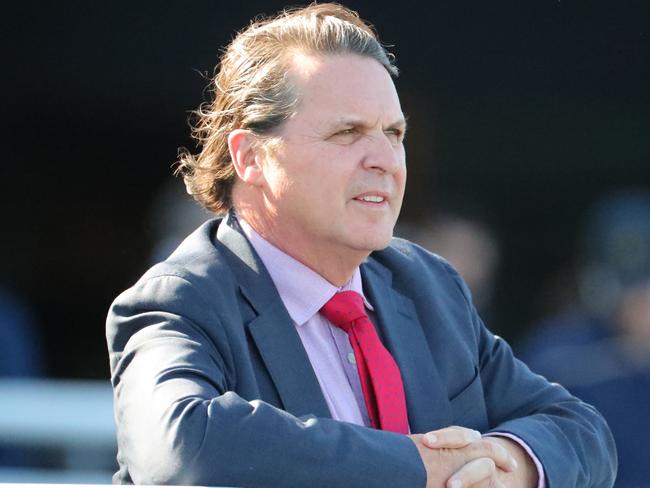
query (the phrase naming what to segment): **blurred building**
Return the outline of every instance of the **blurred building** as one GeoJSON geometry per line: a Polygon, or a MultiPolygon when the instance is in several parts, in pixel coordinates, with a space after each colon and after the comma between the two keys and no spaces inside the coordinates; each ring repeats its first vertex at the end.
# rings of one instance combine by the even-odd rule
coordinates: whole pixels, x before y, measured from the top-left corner
{"type": "Polygon", "coordinates": [[[604,198],[594,206],[587,217],[577,280],[577,299],[568,310],[534,325],[532,331],[517,347],[518,354],[535,371],[562,384],[577,396],[598,408],[610,424],[617,443],[619,454],[619,474],[616,486],[626,488],[647,486],[650,475],[647,441],[650,436],[650,285],[650,193],[629,191],[604,198]]]}

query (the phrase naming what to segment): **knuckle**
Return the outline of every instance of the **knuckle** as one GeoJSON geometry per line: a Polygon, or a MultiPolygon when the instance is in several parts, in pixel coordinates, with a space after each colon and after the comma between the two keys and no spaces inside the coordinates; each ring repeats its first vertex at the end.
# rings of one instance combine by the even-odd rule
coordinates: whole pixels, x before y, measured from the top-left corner
{"type": "Polygon", "coordinates": [[[490,480],[490,484],[489,487],[492,488],[505,488],[503,484],[496,477],[492,477],[490,480]]]}
{"type": "Polygon", "coordinates": [[[494,445],[496,449],[495,453],[499,458],[500,459],[505,462],[508,461],[511,456],[509,451],[504,447],[503,446],[494,444],[494,445]]]}
{"type": "Polygon", "coordinates": [[[481,488],[499,488],[500,486],[498,479],[494,473],[491,473],[483,479],[478,485],[474,485],[472,486],[477,486],[481,488]]]}
{"type": "Polygon", "coordinates": [[[500,445],[495,442],[487,441],[487,445],[486,447],[487,451],[493,459],[505,459],[508,455],[507,451],[500,445]]]}
{"type": "Polygon", "coordinates": [[[482,439],[479,444],[479,447],[481,451],[489,457],[491,458],[495,456],[497,452],[497,448],[498,446],[494,443],[487,439],[482,439]]]}

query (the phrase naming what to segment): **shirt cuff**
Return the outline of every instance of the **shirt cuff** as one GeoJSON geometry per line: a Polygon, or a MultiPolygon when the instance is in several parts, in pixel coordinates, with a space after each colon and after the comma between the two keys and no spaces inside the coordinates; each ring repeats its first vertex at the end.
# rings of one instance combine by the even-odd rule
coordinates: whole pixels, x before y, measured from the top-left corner
{"type": "Polygon", "coordinates": [[[510,439],[518,443],[526,452],[530,456],[534,463],[537,469],[538,477],[538,483],[537,488],[546,488],[546,482],[545,477],[544,470],[541,463],[530,447],[520,438],[517,436],[509,433],[501,432],[491,432],[484,435],[487,436],[494,436],[505,437],[510,439]]]}

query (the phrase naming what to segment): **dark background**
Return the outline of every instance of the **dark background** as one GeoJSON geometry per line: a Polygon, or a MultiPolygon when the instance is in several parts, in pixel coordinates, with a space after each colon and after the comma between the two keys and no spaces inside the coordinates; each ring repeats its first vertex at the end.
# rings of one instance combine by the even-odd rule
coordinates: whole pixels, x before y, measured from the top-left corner
{"type": "MultiPolygon", "coordinates": [[[[397,85],[411,126],[407,144],[409,180],[402,221],[419,221],[446,206],[469,201],[497,232],[503,249],[492,328],[515,341],[530,323],[554,307],[554,288],[572,275],[583,212],[601,195],[623,187],[650,188],[650,1],[449,2],[345,2],[376,26],[384,43],[391,44],[402,72],[397,85]]],[[[109,376],[103,324],[110,301],[147,268],[155,238],[152,214],[159,189],[169,181],[179,145],[193,148],[186,119],[204,99],[205,73],[211,73],[221,47],[256,14],[276,12],[284,3],[265,1],[235,3],[218,1],[146,2],[10,2],[2,8],[2,153],[1,172],[2,224],[0,284],[20,296],[31,307],[45,344],[48,375],[59,377],[103,378],[109,376]]]]}

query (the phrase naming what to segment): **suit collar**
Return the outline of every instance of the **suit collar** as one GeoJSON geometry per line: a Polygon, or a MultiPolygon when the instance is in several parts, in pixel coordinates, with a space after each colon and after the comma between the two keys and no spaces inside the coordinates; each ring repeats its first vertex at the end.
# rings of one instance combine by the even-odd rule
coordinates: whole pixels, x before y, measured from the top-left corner
{"type": "MultiPolygon", "coordinates": [[[[228,249],[226,255],[231,262],[231,268],[237,279],[242,294],[258,315],[247,326],[274,383],[286,411],[296,416],[312,414],[318,417],[331,417],[314,371],[293,323],[265,267],[244,235],[235,217],[231,214],[220,224],[216,239],[228,249]]],[[[398,364],[404,381],[410,427],[412,432],[422,432],[448,425],[451,420],[451,410],[444,384],[436,367],[413,302],[392,286],[393,277],[391,271],[371,256],[361,267],[364,292],[376,311],[378,329],[384,342],[398,364]]]]}
{"type": "Polygon", "coordinates": [[[283,304],[270,276],[260,259],[244,235],[235,217],[231,214],[222,221],[217,232],[217,240],[227,248],[226,256],[239,284],[241,293],[258,316],[246,325],[275,386],[285,410],[298,417],[310,414],[320,417],[331,417],[330,413],[309,359],[292,320],[283,304]]]}

